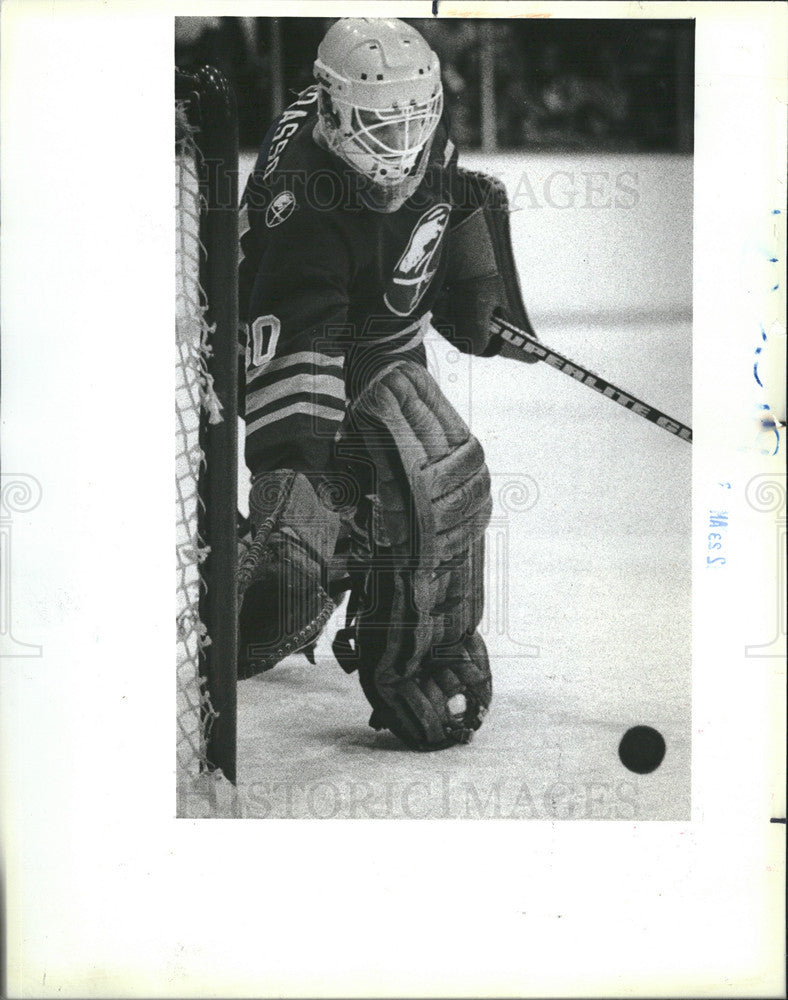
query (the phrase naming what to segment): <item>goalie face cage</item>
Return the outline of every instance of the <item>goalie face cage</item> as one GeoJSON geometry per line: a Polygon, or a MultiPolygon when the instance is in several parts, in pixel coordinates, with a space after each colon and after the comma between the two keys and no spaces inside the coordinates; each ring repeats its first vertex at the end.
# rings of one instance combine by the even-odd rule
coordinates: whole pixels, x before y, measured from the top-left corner
{"type": "Polygon", "coordinates": [[[193,815],[188,794],[208,772],[218,771],[235,783],[237,607],[236,586],[237,538],[237,279],[238,245],[237,213],[238,141],[234,94],[221,73],[207,66],[192,74],[175,71],[176,149],[176,542],[177,564],[177,770],[178,815],[193,815]]]}

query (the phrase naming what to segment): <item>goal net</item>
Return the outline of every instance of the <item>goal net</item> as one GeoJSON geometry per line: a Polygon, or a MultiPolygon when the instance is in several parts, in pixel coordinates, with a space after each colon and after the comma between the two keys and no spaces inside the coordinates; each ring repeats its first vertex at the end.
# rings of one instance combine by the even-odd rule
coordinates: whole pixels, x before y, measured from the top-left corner
{"type": "Polygon", "coordinates": [[[177,815],[192,817],[234,815],[237,609],[236,587],[237,449],[237,129],[233,94],[222,74],[205,66],[192,75],[176,71],[175,111],[176,123],[176,547],[177,630],[176,733],[177,815]]]}

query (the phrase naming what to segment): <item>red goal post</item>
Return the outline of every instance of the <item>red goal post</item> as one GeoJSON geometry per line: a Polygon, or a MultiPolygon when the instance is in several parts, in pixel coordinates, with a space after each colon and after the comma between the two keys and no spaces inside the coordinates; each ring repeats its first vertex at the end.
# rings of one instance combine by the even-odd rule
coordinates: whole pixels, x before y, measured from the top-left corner
{"type": "Polygon", "coordinates": [[[176,165],[176,542],[177,564],[177,769],[178,815],[195,815],[195,788],[206,786],[206,775],[236,781],[237,529],[237,389],[238,141],[235,97],[223,74],[210,66],[194,72],[175,71],[176,165]]]}

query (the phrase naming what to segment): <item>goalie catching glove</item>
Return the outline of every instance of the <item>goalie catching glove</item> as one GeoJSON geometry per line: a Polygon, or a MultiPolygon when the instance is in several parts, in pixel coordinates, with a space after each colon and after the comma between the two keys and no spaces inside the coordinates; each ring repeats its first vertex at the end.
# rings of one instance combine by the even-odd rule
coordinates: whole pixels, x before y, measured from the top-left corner
{"type": "Polygon", "coordinates": [[[335,606],[328,594],[326,574],[339,530],[339,516],[321,503],[311,483],[304,474],[284,470],[262,474],[254,480],[250,494],[250,519],[254,531],[252,542],[241,559],[238,574],[239,603],[241,607],[239,626],[238,678],[244,679],[271,668],[287,655],[311,646],[320,634],[335,606]]]}
{"type": "Polygon", "coordinates": [[[358,671],[362,688],[373,709],[370,723],[375,729],[388,728],[412,749],[434,750],[469,741],[491,704],[492,682],[484,641],[476,630],[483,612],[483,539],[491,511],[490,482],[481,447],[423,366],[408,359],[386,366],[351,405],[348,430],[342,445],[343,454],[354,453],[372,484],[364,493],[374,499],[366,508],[367,551],[358,556],[351,574],[353,581],[346,626],[336,636],[333,652],[346,671],[358,671]]]}

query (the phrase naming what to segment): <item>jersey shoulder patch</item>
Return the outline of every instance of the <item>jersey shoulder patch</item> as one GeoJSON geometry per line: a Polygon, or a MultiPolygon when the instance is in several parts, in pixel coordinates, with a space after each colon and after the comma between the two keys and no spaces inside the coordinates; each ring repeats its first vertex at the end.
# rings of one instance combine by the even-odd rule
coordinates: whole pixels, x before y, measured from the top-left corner
{"type": "Polygon", "coordinates": [[[265,223],[268,228],[273,228],[284,222],[290,216],[297,206],[296,198],[292,191],[285,190],[274,197],[267,208],[265,218],[265,223]]]}

